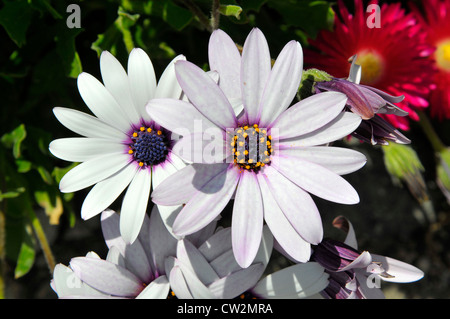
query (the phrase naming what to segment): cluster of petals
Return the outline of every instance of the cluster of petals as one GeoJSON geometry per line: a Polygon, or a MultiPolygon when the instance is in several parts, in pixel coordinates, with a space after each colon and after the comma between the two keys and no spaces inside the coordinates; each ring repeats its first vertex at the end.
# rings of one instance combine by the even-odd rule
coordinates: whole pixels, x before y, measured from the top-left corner
{"type": "Polygon", "coordinates": [[[233,197],[232,240],[234,254],[240,267],[248,267],[256,256],[262,236],[264,220],[282,248],[295,260],[305,262],[310,256],[310,244],[317,244],[322,240],[323,232],[320,214],[310,194],[341,204],[355,204],[359,202],[359,196],[352,186],[341,176],[358,170],[366,163],[364,154],[349,149],[324,146],[353,132],[361,122],[361,117],[356,114],[344,111],[347,99],[344,94],[337,92],[326,92],[318,94],[291,105],[300,83],[303,64],[302,48],[297,41],[291,41],[282,49],[272,67],[268,44],[262,32],[255,27],[245,41],[241,55],[232,39],[224,31],[216,30],[211,37],[209,47],[210,68],[219,74],[218,83],[199,67],[187,61],[178,61],[175,66],[176,76],[188,100],[153,99],[146,105],[150,116],[167,129],[184,136],[173,146],[173,152],[192,164],[166,178],[152,193],[152,200],[159,205],[185,205],[174,221],[173,230],[177,236],[184,236],[199,230],[217,217],[233,197]],[[246,169],[233,161],[233,154],[229,144],[230,133],[247,126],[265,129],[271,138],[272,153],[268,164],[256,171],[246,169]],[[186,123],[202,122],[201,130],[192,124],[187,127],[186,123]],[[215,149],[215,156],[204,156],[211,149],[215,149]]]}

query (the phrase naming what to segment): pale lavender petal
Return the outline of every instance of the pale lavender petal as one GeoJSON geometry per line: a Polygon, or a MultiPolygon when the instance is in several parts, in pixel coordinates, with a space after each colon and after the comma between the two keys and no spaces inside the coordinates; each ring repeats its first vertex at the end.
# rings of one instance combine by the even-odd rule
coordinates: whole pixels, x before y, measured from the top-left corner
{"type": "Polygon", "coordinates": [[[125,254],[125,248],[126,244],[120,235],[119,225],[120,215],[114,211],[109,209],[102,212],[101,217],[101,224],[102,232],[105,242],[107,246],[110,250],[114,247],[123,255],[125,254]]]}
{"type": "Polygon", "coordinates": [[[381,274],[380,278],[385,281],[391,282],[404,283],[413,282],[421,279],[424,275],[423,271],[414,266],[404,262],[388,257],[372,254],[371,253],[373,262],[380,263],[382,267],[388,275],[381,274]]]}
{"type": "Polygon", "coordinates": [[[80,94],[85,103],[94,114],[101,120],[112,126],[117,128],[123,132],[126,132],[130,129],[131,121],[115,99],[107,89],[93,76],[87,73],[83,72],[78,77],[77,83],[80,94]]]}
{"type": "Polygon", "coordinates": [[[251,288],[255,286],[255,285],[260,278],[264,271],[264,265],[260,263],[252,265],[245,269],[242,269],[212,283],[208,287],[210,291],[214,294],[216,298],[223,299],[232,299],[237,297],[251,288]]]}
{"type": "Polygon", "coordinates": [[[181,211],[174,222],[173,229],[174,233],[180,236],[187,235],[195,232],[204,227],[217,217],[229,201],[234,193],[239,177],[239,170],[232,168],[223,171],[208,182],[191,198],[181,211]]]}
{"type": "Polygon", "coordinates": [[[338,92],[325,92],[323,93],[316,94],[297,103],[280,115],[271,126],[271,127],[279,129],[279,139],[284,139],[293,138],[313,132],[321,128],[332,121],[334,119],[341,113],[345,106],[347,99],[346,95],[338,92]]]}
{"type": "MultiPolygon", "coordinates": [[[[297,232],[306,241],[313,244],[317,244],[321,242],[323,235],[322,223],[319,211],[310,195],[291,181],[291,180],[276,169],[271,166],[265,167],[264,174],[271,193],[282,211],[297,232]]],[[[266,195],[263,191],[263,198],[266,195]]]]}
{"type": "Polygon", "coordinates": [[[358,246],[355,231],[350,221],[346,218],[342,216],[338,216],[333,220],[332,225],[335,227],[342,230],[347,233],[346,237],[344,241],[345,244],[348,245],[356,250],[358,250],[358,246]]]}
{"type": "Polygon", "coordinates": [[[138,295],[144,287],[136,276],[124,268],[123,268],[105,260],[81,257],[71,258],[70,265],[76,275],[83,281],[92,287],[106,293],[114,296],[133,297],[138,295]]]}
{"type": "Polygon", "coordinates": [[[232,154],[227,152],[226,145],[227,144],[224,140],[224,135],[222,130],[218,128],[214,129],[210,129],[204,132],[195,133],[183,136],[172,148],[172,152],[187,162],[192,163],[214,164],[219,163],[223,163],[226,158],[232,154]]]}
{"type": "Polygon", "coordinates": [[[67,161],[78,162],[82,162],[104,154],[123,152],[127,149],[122,143],[110,139],[98,138],[94,138],[74,137],[72,138],[63,138],[54,140],[49,144],[49,149],[54,156],[67,161]]]}
{"type": "Polygon", "coordinates": [[[53,112],[58,120],[67,128],[80,135],[88,137],[109,139],[117,141],[125,141],[128,137],[125,133],[93,116],[77,110],[60,107],[53,108],[53,112]]]}
{"type": "Polygon", "coordinates": [[[139,240],[135,240],[131,245],[127,245],[125,251],[124,259],[126,268],[139,278],[142,283],[148,283],[154,279],[153,270],[150,263],[145,250],[139,240]]]}
{"type": "Polygon", "coordinates": [[[195,132],[203,132],[205,129],[218,127],[214,124],[190,103],[185,101],[170,99],[166,99],[156,99],[150,100],[146,106],[146,109],[151,118],[164,128],[180,135],[184,135],[191,134],[195,132]]]}
{"type": "Polygon", "coordinates": [[[227,227],[228,228],[223,228],[218,230],[199,247],[198,249],[207,260],[211,262],[221,255],[228,251],[232,250],[231,233],[231,228],[227,227]]]}
{"type": "Polygon", "coordinates": [[[240,78],[241,56],[236,45],[229,35],[219,29],[217,29],[212,33],[209,42],[208,53],[210,69],[218,71],[220,75],[219,86],[228,98],[232,98],[241,97],[240,78]]]}
{"type": "Polygon", "coordinates": [[[137,299],[167,299],[170,289],[170,284],[166,276],[161,276],[152,281],[136,298],[137,299]]]}
{"type": "Polygon", "coordinates": [[[122,203],[120,215],[120,231],[123,238],[126,243],[133,243],[137,237],[142,226],[143,220],[146,213],[147,206],[150,193],[151,183],[151,171],[148,169],[140,169],[131,182],[126,192],[122,203]]]}
{"type": "Polygon", "coordinates": [[[361,153],[355,150],[337,147],[315,146],[317,147],[297,147],[282,149],[279,150],[280,156],[287,157],[297,158],[309,161],[322,166],[339,175],[342,175],[354,172],[364,166],[368,159],[361,153]]]}
{"type": "Polygon", "coordinates": [[[184,92],[195,107],[207,118],[221,128],[224,129],[237,126],[237,120],[232,107],[226,96],[213,79],[200,68],[188,61],[179,61],[175,64],[175,68],[178,80],[184,92]]]}
{"type": "Polygon", "coordinates": [[[360,124],[362,120],[359,115],[349,112],[343,112],[330,122],[319,129],[307,134],[295,138],[285,139],[276,142],[279,149],[283,148],[298,147],[302,147],[322,145],[338,140],[354,132],[360,124]]]}
{"type": "Polygon", "coordinates": [[[111,94],[131,121],[132,123],[139,124],[141,117],[134,104],[127,74],[125,70],[121,64],[112,54],[107,51],[102,51],[100,58],[100,66],[101,74],[105,87],[111,94]]]}
{"type": "Polygon", "coordinates": [[[328,275],[324,272],[324,268],[314,262],[309,262],[304,264],[297,264],[283,269],[269,275],[260,281],[252,290],[255,295],[265,299],[289,299],[306,298],[318,293],[327,287],[328,283],[328,275]]]}
{"type": "Polygon", "coordinates": [[[129,184],[136,173],[137,168],[133,165],[127,165],[118,172],[99,182],[90,190],[83,203],[81,209],[81,217],[86,220],[100,213],[112,204],[129,184]]]}
{"type": "Polygon", "coordinates": [[[257,179],[254,173],[244,170],[241,174],[240,180],[237,189],[233,207],[232,226],[232,241],[234,254],[238,263],[242,268],[246,268],[251,265],[258,251],[261,241],[263,225],[263,205],[260,190],[257,179]]]}
{"type": "Polygon", "coordinates": [[[73,271],[73,270],[66,266],[61,264],[57,264],[53,271],[53,278],[51,282],[51,287],[57,294],[59,298],[74,296],[80,296],[84,297],[89,295],[101,297],[105,297],[106,295],[82,282],[78,277],[73,271]]]}
{"type": "Polygon", "coordinates": [[[309,260],[311,253],[311,245],[302,238],[295,229],[286,217],[273,197],[265,179],[260,173],[257,177],[260,186],[263,200],[264,210],[264,218],[276,241],[291,258],[299,262],[305,262],[309,260]]]}
{"type": "Polygon", "coordinates": [[[134,102],[135,107],[138,112],[145,120],[149,121],[150,118],[145,111],[145,106],[147,102],[155,96],[156,86],[156,78],[153,66],[151,61],[147,54],[141,48],[135,48],[130,53],[127,68],[129,84],[134,102]]]}
{"type": "Polygon", "coordinates": [[[267,83],[265,87],[262,99],[261,114],[259,123],[261,127],[269,127],[278,117],[281,114],[289,107],[297,93],[300,84],[303,67],[303,55],[301,45],[296,41],[292,40],[283,48],[276,60],[271,72],[267,83]]]}
{"type": "Polygon", "coordinates": [[[157,204],[162,205],[169,206],[183,204],[188,201],[213,178],[219,174],[223,173],[228,168],[229,164],[226,163],[222,164],[195,164],[189,165],[166,178],[160,185],[153,190],[152,195],[152,201],[157,204]]]}
{"type": "Polygon", "coordinates": [[[272,166],[276,166],[277,170],[294,183],[306,191],[324,199],[334,202],[344,204],[355,204],[359,202],[359,196],[355,189],[342,177],[327,169],[321,166],[303,159],[279,156],[276,161],[272,161],[272,166]]]}
{"type": "Polygon", "coordinates": [[[241,84],[242,100],[249,124],[257,123],[261,110],[262,95],[271,71],[271,57],[267,41],[262,32],[258,28],[254,28],[249,34],[244,44],[242,53],[241,74],[241,84]]]}
{"type": "Polygon", "coordinates": [[[90,186],[110,176],[119,171],[129,163],[130,158],[129,154],[119,153],[114,154],[108,154],[91,159],[76,166],[63,176],[60,182],[60,188],[61,192],[68,193],[76,191],[90,186]]]}

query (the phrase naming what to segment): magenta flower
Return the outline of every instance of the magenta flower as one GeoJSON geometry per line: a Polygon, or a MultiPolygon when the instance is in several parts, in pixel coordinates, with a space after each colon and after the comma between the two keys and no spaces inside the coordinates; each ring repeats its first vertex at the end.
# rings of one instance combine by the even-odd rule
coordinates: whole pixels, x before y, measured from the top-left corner
{"type": "Polygon", "coordinates": [[[310,244],[318,244],[322,239],[323,232],[320,214],[310,194],[338,203],[355,204],[359,202],[359,196],[354,189],[341,175],[356,171],[365,164],[366,158],[358,152],[342,148],[321,146],[350,134],[359,126],[361,119],[358,115],[343,111],[347,100],[344,94],[336,92],[321,93],[291,105],[300,83],[303,64],[302,48],[298,42],[292,40],[283,48],[272,67],[268,44],[262,32],[255,28],[249,34],[244,44],[241,57],[235,44],[225,32],[218,30],[211,35],[209,51],[212,70],[217,71],[219,76],[218,84],[201,69],[190,62],[180,61],[175,64],[176,76],[189,102],[170,99],[154,99],[147,104],[147,109],[151,117],[167,129],[184,137],[173,146],[173,152],[192,164],[170,176],[157,187],[152,194],[152,200],[159,205],[185,205],[174,221],[173,232],[180,236],[188,235],[202,228],[218,216],[233,196],[232,235],[233,251],[239,265],[244,268],[249,266],[255,258],[261,239],[264,221],[285,251],[296,261],[307,261],[310,256],[310,244]],[[235,110],[239,110],[239,102],[243,107],[243,112],[236,117],[235,110]]]}

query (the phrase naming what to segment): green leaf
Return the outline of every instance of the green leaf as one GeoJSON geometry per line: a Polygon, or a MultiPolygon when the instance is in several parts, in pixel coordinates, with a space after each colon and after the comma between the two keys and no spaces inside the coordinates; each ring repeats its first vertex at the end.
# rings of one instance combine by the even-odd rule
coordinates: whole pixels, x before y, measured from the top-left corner
{"type": "Polygon", "coordinates": [[[220,14],[224,15],[225,16],[232,16],[239,20],[240,18],[240,14],[241,14],[243,9],[239,6],[235,5],[220,5],[219,10],[220,14]]]}
{"type": "Polygon", "coordinates": [[[13,148],[13,154],[14,158],[18,159],[21,155],[21,145],[22,141],[26,138],[26,131],[25,126],[26,125],[22,124],[9,133],[4,134],[1,139],[1,142],[8,148],[13,148]]]}
{"type": "Polygon", "coordinates": [[[15,198],[19,196],[21,194],[25,192],[25,188],[23,187],[18,187],[20,188],[16,188],[16,190],[6,192],[2,193],[0,190],[0,202],[4,199],[15,198]]]}
{"type": "Polygon", "coordinates": [[[302,78],[299,88],[298,92],[298,96],[299,100],[304,99],[314,94],[314,86],[315,82],[325,81],[329,81],[333,78],[329,74],[323,71],[314,68],[303,71],[302,78]]]}
{"type": "Polygon", "coordinates": [[[164,3],[162,15],[163,20],[175,29],[180,31],[186,27],[190,23],[193,18],[192,13],[188,10],[183,8],[176,5],[171,1],[164,0],[164,3]]]}
{"type": "Polygon", "coordinates": [[[37,191],[34,193],[37,203],[44,209],[46,214],[49,218],[49,222],[51,225],[55,225],[59,224],[59,219],[63,212],[63,205],[61,197],[58,195],[53,194],[53,196],[50,195],[48,191],[37,191]]]}
{"type": "Polygon", "coordinates": [[[27,225],[20,248],[18,256],[14,274],[15,274],[15,280],[23,276],[29,272],[33,265],[35,260],[35,248],[34,239],[32,236],[32,232],[29,225],[27,225]]]}
{"type": "Polygon", "coordinates": [[[10,37],[19,48],[26,43],[26,33],[29,26],[31,22],[32,14],[33,10],[26,0],[17,0],[15,1],[4,1],[4,7],[0,11],[0,25],[2,25],[10,37]]]}

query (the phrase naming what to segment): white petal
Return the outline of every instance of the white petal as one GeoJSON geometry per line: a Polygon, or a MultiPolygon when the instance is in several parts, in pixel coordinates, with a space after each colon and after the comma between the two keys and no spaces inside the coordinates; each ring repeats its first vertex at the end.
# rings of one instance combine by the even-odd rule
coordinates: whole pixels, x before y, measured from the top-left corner
{"type": "Polygon", "coordinates": [[[241,175],[237,189],[233,207],[232,226],[232,241],[234,254],[239,265],[243,268],[247,268],[253,261],[258,251],[261,241],[263,225],[263,207],[260,189],[255,174],[244,170],[241,175]]]}
{"type": "Polygon", "coordinates": [[[177,80],[175,72],[175,62],[180,61],[185,61],[186,57],[182,55],[178,55],[171,61],[163,72],[158,82],[155,94],[155,98],[167,98],[180,99],[182,90],[177,80]]]}
{"type": "Polygon", "coordinates": [[[60,107],[55,107],[53,111],[58,120],[66,127],[74,132],[87,137],[111,139],[111,140],[122,141],[128,139],[128,136],[121,131],[91,115],[72,109],[60,107]]]}
{"type": "Polygon", "coordinates": [[[133,101],[128,77],[125,70],[121,64],[112,54],[107,51],[103,51],[100,57],[100,66],[103,82],[105,86],[118,103],[122,109],[127,115],[133,124],[140,124],[141,116],[137,111],[133,101]]]}
{"type": "Polygon", "coordinates": [[[113,140],[100,138],[78,138],[63,138],[55,140],[50,143],[49,148],[53,155],[63,160],[75,162],[82,162],[104,154],[124,152],[126,148],[123,144],[113,140]]]}
{"type": "Polygon", "coordinates": [[[297,103],[280,115],[271,126],[279,129],[279,139],[283,139],[292,138],[307,134],[319,129],[329,123],[339,115],[345,106],[347,99],[346,95],[338,92],[323,92],[325,93],[316,94],[297,103]]]}
{"type": "Polygon", "coordinates": [[[76,166],[63,176],[60,182],[60,190],[65,193],[73,192],[90,186],[106,178],[119,171],[129,163],[130,158],[129,154],[117,153],[115,154],[108,154],[91,159],[76,166]]]}
{"type": "Polygon", "coordinates": [[[145,106],[147,102],[155,96],[156,86],[156,78],[153,66],[151,61],[147,54],[142,49],[136,48],[130,52],[127,69],[130,88],[135,107],[138,112],[145,120],[149,121],[150,118],[145,111],[145,106]]]}
{"type": "Polygon", "coordinates": [[[131,181],[136,173],[137,168],[133,165],[127,165],[122,169],[104,180],[99,182],[90,190],[83,203],[81,209],[81,215],[84,220],[86,220],[98,214],[107,208],[115,201],[131,181]]]}
{"type": "Polygon", "coordinates": [[[385,281],[392,282],[404,283],[413,282],[421,279],[424,275],[423,271],[414,266],[404,262],[388,257],[377,255],[372,253],[372,261],[381,263],[381,267],[385,270],[387,274],[391,275],[392,277],[380,275],[380,278],[385,281]]]}
{"type": "Polygon", "coordinates": [[[337,147],[327,147],[317,146],[315,147],[302,147],[282,149],[279,150],[280,156],[290,157],[302,159],[315,163],[322,166],[339,175],[342,175],[354,172],[364,166],[367,161],[366,157],[361,153],[355,150],[337,147]]]}
{"type": "Polygon", "coordinates": [[[272,299],[282,299],[305,298],[313,295],[325,289],[328,284],[328,275],[324,272],[324,268],[318,264],[313,262],[309,262],[304,264],[297,264],[283,269],[269,275],[260,281],[252,290],[254,294],[263,298],[272,299]]]}
{"type": "Polygon", "coordinates": [[[242,79],[241,84],[242,99],[248,122],[249,124],[257,123],[261,110],[262,95],[271,71],[271,57],[267,41],[262,32],[258,28],[254,28],[249,34],[245,41],[242,52],[241,75],[242,79]]]}
{"type": "Polygon", "coordinates": [[[82,98],[91,111],[101,120],[117,128],[123,132],[127,132],[131,126],[130,120],[110,92],[93,76],[87,73],[83,72],[78,77],[77,83],[80,94],[82,98]]]}
{"type": "Polygon", "coordinates": [[[150,193],[151,183],[151,171],[148,169],[140,169],[131,182],[124,197],[122,204],[120,215],[120,231],[123,238],[126,243],[133,243],[137,237],[141,229],[147,206],[150,193]]]}
{"type": "Polygon", "coordinates": [[[303,55],[301,45],[296,41],[292,40],[283,48],[276,60],[271,72],[263,93],[262,102],[260,122],[259,122],[262,127],[268,127],[271,123],[277,119],[279,115],[289,107],[297,93],[300,84],[303,67],[303,55]]]}
{"type": "Polygon", "coordinates": [[[272,164],[277,170],[294,183],[306,191],[324,199],[338,203],[345,204],[355,204],[359,203],[359,196],[355,189],[342,177],[327,169],[317,164],[299,158],[279,156],[272,164]]]}
{"type": "Polygon", "coordinates": [[[336,141],[350,134],[356,130],[360,124],[362,120],[359,115],[349,112],[343,112],[325,126],[310,133],[294,138],[280,140],[277,147],[282,148],[298,147],[299,146],[303,147],[321,145],[336,141]]]}

